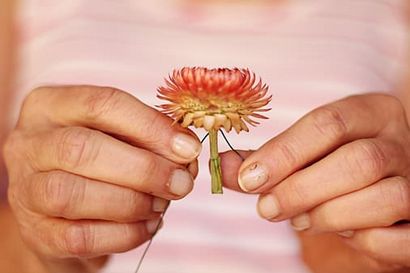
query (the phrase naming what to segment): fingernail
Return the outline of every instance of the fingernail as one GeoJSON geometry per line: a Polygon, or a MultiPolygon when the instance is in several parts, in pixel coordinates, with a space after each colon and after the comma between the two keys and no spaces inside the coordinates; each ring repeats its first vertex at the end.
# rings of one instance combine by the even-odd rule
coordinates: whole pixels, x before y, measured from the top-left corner
{"type": "Polygon", "coordinates": [[[178,133],[174,138],[172,142],[172,149],[174,153],[183,158],[192,160],[193,159],[197,157],[200,153],[201,149],[201,144],[191,136],[188,135],[183,133],[178,133]]]}
{"type": "Polygon", "coordinates": [[[261,217],[262,217],[266,219],[273,219],[277,217],[280,213],[280,209],[279,204],[276,198],[276,197],[271,194],[269,194],[260,198],[258,204],[258,211],[261,217]]]}
{"type": "Polygon", "coordinates": [[[242,190],[246,192],[254,190],[258,188],[262,185],[267,182],[268,178],[268,174],[266,170],[259,164],[258,163],[254,163],[246,168],[240,173],[238,181],[240,186],[242,190]]]}
{"type": "Polygon", "coordinates": [[[164,212],[166,208],[168,205],[169,201],[162,198],[154,197],[152,203],[152,208],[153,212],[164,212]]]}
{"type": "Polygon", "coordinates": [[[173,173],[170,180],[169,187],[169,191],[173,194],[177,196],[184,196],[190,192],[192,190],[193,186],[193,180],[191,174],[188,172],[180,169],[176,169],[173,173]]]}
{"type": "Polygon", "coordinates": [[[346,238],[350,238],[353,237],[354,233],[354,231],[348,230],[349,231],[337,232],[338,236],[339,235],[346,238]]]}
{"type": "Polygon", "coordinates": [[[311,224],[310,223],[310,218],[308,214],[307,213],[303,213],[291,219],[291,224],[294,230],[298,231],[302,231],[307,229],[310,228],[311,224]]]}
{"type": "Polygon", "coordinates": [[[154,234],[162,227],[163,223],[162,219],[156,219],[152,220],[148,220],[146,223],[146,227],[147,231],[151,234],[154,234]]]}

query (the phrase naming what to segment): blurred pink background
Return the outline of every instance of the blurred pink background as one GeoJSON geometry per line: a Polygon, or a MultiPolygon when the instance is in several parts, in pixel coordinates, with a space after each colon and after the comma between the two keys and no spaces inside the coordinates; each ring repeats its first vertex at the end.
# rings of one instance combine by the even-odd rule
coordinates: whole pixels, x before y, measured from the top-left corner
{"type": "MultiPolygon", "coordinates": [[[[273,95],[272,110],[266,114],[271,117],[249,133],[227,135],[235,148],[242,149],[255,148],[285,129],[307,112],[320,105],[345,96],[364,92],[393,90],[404,67],[405,41],[408,31],[405,26],[402,10],[405,0],[318,0],[312,1],[290,0],[285,5],[237,3],[211,4],[172,0],[131,1],[95,0],[81,1],[23,0],[19,15],[20,49],[17,89],[19,93],[16,109],[28,92],[36,86],[48,84],[85,84],[113,86],[127,91],[151,106],[160,103],[156,98],[156,89],[171,70],[185,66],[234,67],[250,68],[264,79],[273,95]]],[[[218,272],[300,273],[307,272],[300,258],[298,243],[287,223],[269,224],[258,217],[255,210],[256,197],[226,191],[223,196],[210,195],[210,179],[207,166],[208,145],[201,156],[200,173],[193,193],[186,199],[172,203],[163,228],[155,239],[141,272],[151,273],[218,272]]],[[[140,256],[141,249],[115,256],[106,268],[105,273],[133,272],[140,256]]],[[[221,139],[220,150],[228,149],[221,139]]],[[[196,131],[201,139],[205,131],[196,131]]]]}

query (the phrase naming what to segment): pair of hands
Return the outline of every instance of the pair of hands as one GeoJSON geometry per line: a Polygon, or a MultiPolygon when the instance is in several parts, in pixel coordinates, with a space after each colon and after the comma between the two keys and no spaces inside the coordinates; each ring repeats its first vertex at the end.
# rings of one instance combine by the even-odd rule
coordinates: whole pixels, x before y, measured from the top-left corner
{"type": "MultiPolygon", "coordinates": [[[[100,257],[134,248],[149,239],[157,227],[160,215],[170,200],[182,198],[190,192],[198,171],[196,159],[202,149],[199,141],[192,132],[177,125],[171,126],[172,120],[126,93],[112,88],[84,86],[71,87],[48,87],[36,89],[25,100],[17,127],[11,134],[5,146],[4,153],[10,179],[9,200],[19,223],[22,237],[31,249],[40,256],[48,270],[62,272],[87,272],[102,265],[100,257]]],[[[241,152],[247,159],[242,163],[233,152],[221,154],[225,186],[234,190],[261,194],[258,204],[258,210],[262,217],[274,221],[290,220],[295,229],[307,233],[337,232],[344,236],[346,246],[377,262],[372,265],[376,273],[387,269],[403,269],[410,266],[410,225],[393,225],[400,220],[410,220],[410,132],[403,108],[397,100],[385,95],[370,94],[345,99],[317,109],[308,114],[287,130],[268,142],[255,152],[241,152]]]]}

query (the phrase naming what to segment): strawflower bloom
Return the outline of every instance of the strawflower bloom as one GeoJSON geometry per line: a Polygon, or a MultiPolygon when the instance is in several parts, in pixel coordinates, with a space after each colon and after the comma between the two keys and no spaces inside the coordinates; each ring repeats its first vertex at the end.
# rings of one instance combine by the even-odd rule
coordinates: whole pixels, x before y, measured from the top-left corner
{"type": "Polygon", "coordinates": [[[192,125],[198,128],[203,128],[209,133],[210,141],[211,157],[210,162],[212,182],[212,193],[222,193],[222,187],[220,161],[217,144],[217,133],[219,129],[223,129],[229,133],[232,128],[238,133],[242,131],[249,131],[248,125],[255,126],[260,123],[253,119],[258,118],[267,119],[259,113],[271,110],[265,107],[271,99],[271,96],[267,96],[268,86],[260,80],[256,81],[255,74],[246,69],[229,69],[225,68],[211,69],[200,67],[186,67],[179,70],[174,70],[167,80],[165,78],[166,85],[158,88],[158,97],[169,102],[161,105],[163,113],[170,115],[175,121],[185,127],[192,125]]]}

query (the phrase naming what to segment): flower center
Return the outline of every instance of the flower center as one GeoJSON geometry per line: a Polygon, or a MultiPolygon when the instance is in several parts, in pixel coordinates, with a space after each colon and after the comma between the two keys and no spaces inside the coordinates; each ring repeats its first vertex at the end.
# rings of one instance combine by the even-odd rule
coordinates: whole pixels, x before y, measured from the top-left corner
{"type": "Polygon", "coordinates": [[[182,101],[181,107],[187,112],[191,112],[204,111],[208,114],[223,114],[229,112],[237,112],[243,108],[243,104],[233,100],[227,101],[220,98],[215,97],[211,97],[206,99],[202,99],[189,97],[185,97],[182,101]]]}

